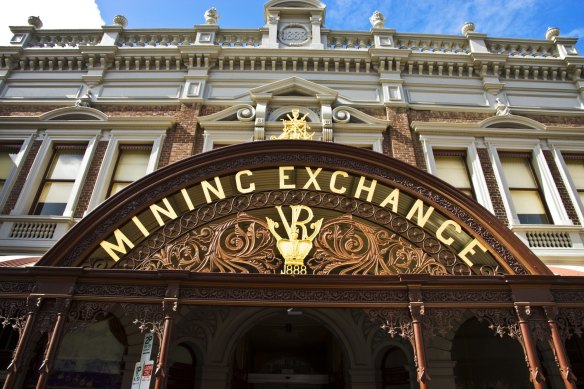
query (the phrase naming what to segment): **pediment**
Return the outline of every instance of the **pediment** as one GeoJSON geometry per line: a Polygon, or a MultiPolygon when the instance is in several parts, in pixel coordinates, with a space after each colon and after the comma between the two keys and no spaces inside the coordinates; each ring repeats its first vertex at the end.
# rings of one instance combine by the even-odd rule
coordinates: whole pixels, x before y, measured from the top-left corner
{"type": "Polygon", "coordinates": [[[55,109],[44,114],[39,117],[40,121],[53,120],[93,120],[106,121],[108,120],[108,116],[102,112],[96,109],[88,107],[78,106],[72,107],[67,107],[55,109]]]}
{"type": "Polygon", "coordinates": [[[532,129],[544,131],[546,130],[546,126],[538,121],[525,117],[517,115],[509,114],[510,115],[495,116],[488,118],[484,120],[479,123],[479,127],[484,128],[499,128],[532,129]]]}
{"type": "Polygon", "coordinates": [[[302,8],[315,9],[322,10],[326,8],[325,4],[317,0],[271,0],[264,4],[264,9],[279,8],[302,8]]]}
{"type": "Polygon", "coordinates": [[[318,84],[298,77],[292,77],[277,81],[258,87],[251,89],[250,93],[254,101],[264,98],[265,95],[271,95],[271,97],[275,97],[279,96],[286,97],[310,97],[324,99],[332,102],[338,97],[338,92],[333,89],[318,84]]]}

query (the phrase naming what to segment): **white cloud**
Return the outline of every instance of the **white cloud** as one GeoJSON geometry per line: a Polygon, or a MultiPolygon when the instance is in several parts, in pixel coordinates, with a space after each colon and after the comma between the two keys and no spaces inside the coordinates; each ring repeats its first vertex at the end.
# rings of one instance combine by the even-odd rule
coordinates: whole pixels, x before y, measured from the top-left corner
{"type": "Polygon", "coordinates": [[[27,21],[29,16],[39,16],[43,23],[43,29],[80,28],[87,29],[98,28],[105,24],[101,16],[99,8],[94,0],[20,0],[7,2],[2,5],[2,12],[0,12],[0,46],[7,45],[12,36],[8,26],[24,26],[29,25],[27,21]]]}
{"type": "Polygon", "coordinates": [[[442,34],[460,34],[460,28],[465,21],[471,21],[475,23],[477,32],[486,33],[491,36],[513,37],[534,37],[534,34],[542,38],[546,31],[538,24],[538,19],[534,17],[542,8],[546,4],[541,0],[372,0],[366,2],[362,0],[328,0],[327,23],[332,29],[370,29],[368,19],[372,12],[378,8],[386,17],[386,28],[396,28],[400,32],[412,32],[442,34]]]}

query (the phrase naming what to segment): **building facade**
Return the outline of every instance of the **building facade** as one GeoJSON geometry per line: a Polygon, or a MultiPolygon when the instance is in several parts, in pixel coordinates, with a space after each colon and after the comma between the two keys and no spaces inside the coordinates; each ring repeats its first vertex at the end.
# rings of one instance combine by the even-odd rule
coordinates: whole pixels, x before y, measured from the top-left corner
{"type": "Polygon", "coordinates": [[[561,37],[558,28],[549,28],[542,40],[494,38],[478,32],[467,22],[458,36],[401,33],[386,27],[382,13],[372,14],[370,31],[336,31],[325,28],[326,6],[315,0],[271,0],[264,5],[265,26],[257,29],[221,29],[219,12],[212,7],[193,29],[129,29],[123,15],[98,30],[43,30],[41,20],[31,16],[28,26],[14,28],[10,46],[0,47],[0,315],[4,323],[0,338],[4,388],[332,388],[578,388],[584,384],[584,278],[584,103],[583,58],[577,53],[575,39],[561,37]],[[154,368],[151,382],[145,373],[154,368]]]}

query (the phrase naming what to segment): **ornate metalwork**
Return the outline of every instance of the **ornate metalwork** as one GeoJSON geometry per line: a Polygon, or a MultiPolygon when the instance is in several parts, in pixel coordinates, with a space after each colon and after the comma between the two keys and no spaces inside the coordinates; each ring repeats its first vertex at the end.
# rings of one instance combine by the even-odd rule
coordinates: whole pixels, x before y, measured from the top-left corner
{"type": "MultiPolygon", "coordinates": [[[[352,213],[335,218],[323,223],[319,234],[313,241],[315,250],[306,263],[314,274],[375,274],[379,275],[423,273],[439,275],[473,274],[473,270],[460,260],[452,249],[443,245],[429,234],[404,218],[396,216],[387,210],[362,201],[328,193],[290,190],[262,192],[238,196],[200,207],[168,224],[163,230],[153,234],[117,263],[116,267],[151,270],[160,268],[181,269],[199,272],[240,272],[275,273],[283,262],[273,253],[276,240],[270,233],[269,226],[263,220],[242,212],[237,212],[233,218],[217,223],[211,223],[216,218],[227,217],[239,210],[262,209],[272,205],[307,204],[311,206],[352,213]],[[373,220],[376,224],[366,224],[355,217],[361,217],[373,220]]],[[[501,274],[499,269],[484,267],[480,269],[482,275],[501,274]]]]}
{"type": "Polygon", "coordinates": [[[308,115],[308,113],[301,118],[299,118],[299,110],[293,108],[291,117],[289,113],[287,116],[288,120],[282,119],[284,127],[282,133],[278,136],[272,136],[271,138],[272,140],[276,139],[309,140],[313,139],[314,133],[309,133],[310,128],[305,120],[308,115]]]}
{"type": "MultiPolygon", "coordinates": [[[[284,154],[258,153],[245,158],[236,158],[218,163],[211,163],[196,169],[192,169],[165,181],[160,182],[150,190],[132,197],[132,201],[117,210],[116,218],[103,219],[92,231],[93,238],[86,237],[60,258],[61,266],[70,266],[86,256],[92,247],[97,247],[100,239],[114,229],[123,220],[129,220],[133,215],[137,206],[150,203],[153,198],[160,198],[178,188],[189,186],[206,178],[223,174],[227,171],[236,171],[247,169],[251,166],[264,166],[268,164],[303,164],[315,166],[343,166],[347,169],[362,172],[373,177],[379,177],[413,192],[439,206],[457,219],[479,236],[507,263],[516,274],[530,274],[525,266],[482,224],[455,203],[441,195],[436,190],[429,188],[394,170],[375,166],[363,161],[349,160],[337,155],[324,155],[311,152],[297,152],[284,154]]],[[[183,215],[179,219],[185,222],[184,226],[198,224],[198,219],[193,212],[183,215]]],[[[266,197],[266,193],[254,193],[250,198],[256,201],[266,197]]],[[[95,267],[101,262],[93,259],[83,265],[95,267]]],[[[218,202],[206,208],[217,209],[218,202]]],[[[391,217],[390,212],[384,211],[385,218],[391,217]]],[[[145,253],[143,244],[143,250],[138,256],[143,257],[145,253]]],[[[105,266],[106,261],[102,260],[101,266],[105,266]]],[[[136,248],[135,253],[141,251],[136,248]]]]}
{"type": "Polygon", "coordinates": [[[398,336],[411,342],[414,347],[414,337],[412,321],[406,309],[365,309],[364,312],[373,322],[379,323],[379,327],[388,335],[392,338],[398,336]]]}
{"type": "Polygon", "coordinates": [[[485,302],[512,302],[511,292],[504,290],[495,290],[491,289],[489,290],[423,290],[423,301],[428,302],[474,302],[478,301],[485,302]]]}
{"type": "Polygon", "coordinates": [[[105,284],[86,284],[80,283],[75,285],[74,293],[77,295],[102,296],[116,296],[139,297],[164,297],[167,290],[167,285],[159,286],[153,285],[123,285],[115,284],[117,285],[105,284]]]}
{"type": "Polygon", "coordinates": [[[29,301],[22,299],[15,300],[9,299],[4,300],[0,300],[0,322],[3,327],[9,326],[16,330],[20,336],[24,327],[29,309],[29,301]]]}
{"type": "Polygon", "coordinates": [[[429,308],[431,309],[426,309],[425,313],[423,317],[424,328],[429,336],[425,336],[424,340],[428,342],[430,337],[433,337],[437,335],[445,337],[462,323],[464,316],[465,310],[463,309],[429,308]]]}
{"type": "Polygon", "coordinates": [[[72,332],[85,329],[89,325],[95,323],[106,318],[112,310],[114,303],[105,302],[74,301],[71,305],[71,307],[68,313],[66,326],[65,329],[66,332],[72,332]]]}
{"type": "Polygon", "coordinates": [[[495,334],[501,337],[507,335],[519,341],[523,348],[523,340],[518,321],[513,311],[509,309],[476,309],[472,311],[480,322],[486,321],[489,325],[489,329],[493,330],[495,334]]]}
{"type": "Polygon", "coordinates": [[[414,247],[407,241],[386,230],[377,230],[363,223],[357,221],[350,215],[346,215],[324,223],[320,234],[314,243],[316,249],[314,255],[306,262],[315,274],[365,274],[384,275],[424,273],[435,275],[443,275],[448,274],[447,268],[441,263],[426,253],[422,249],[414,247]]]}
{"type": "Polygon", "coordinates": [[[568,339],[575,335],[579,337],[582,337],[584,333],[584,309],[579,307],[577,308],[560,308],[557,313],[556,320],[557,325],[560,336],[564,342],[568,339]]]}
{"type": "Polygon", "coordinates": [[[275,241],[269,232],[266,224],[262,220],[241,212],[234,218],[222,223],[208,225],[198,230],[191,231],[167,246],[144,261],[133,264],[133,268],[142,270],[169,269],[182,269],[197,272],[229,272],[248,273],[252,272],[265,273],[274,273],[281,264],[281,260],[274,255],[273,248],[275,241]]]}

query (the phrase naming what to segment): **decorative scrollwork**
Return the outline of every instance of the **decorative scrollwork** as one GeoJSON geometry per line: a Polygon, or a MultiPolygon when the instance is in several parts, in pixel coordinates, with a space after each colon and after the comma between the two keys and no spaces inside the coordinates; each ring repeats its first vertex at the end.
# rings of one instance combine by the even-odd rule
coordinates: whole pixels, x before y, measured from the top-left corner
{"type": "Polygon", "coordinates": [[[584,309],[580,308],[559,308],[556,318],[556,321],[561,338],[565,341],[575,335],[579,337],[582,337],[584,333],[584,309]]]}
{"type": "Polygon", "coordinates": [[[338,123],[348,123],[351,119],[351,113],[341,107],[338,107],[333,110],[333,120],[338,123]]]}
{"type": "Polygon", "coordinates": [[[85,328],[89,325],[98,321],[106,318],[113,307],[114,303],[102,302],[74,301],[71,305],[67,318],[66,331],[72,332],[81,330],[85,328]]]}
{"type": "Polygon", "coordinates": [[[431,308],[426,310],[423,321],[425,326],[424,328],[430,336],[424,337],[425,341],[428,341],[430,337],[438,335],[445,337],[453,330],[460,325],[464,316],[464,309],[451,309],[431,308]]]}
{"type": "Polygon", "coordinates": [[[251,121],[255,118],[255,114],[256,114],[254,106],[248,105],[246,107],[242,108],[237,111],[237,119],[240,121],[245,121],[243,122],[251,121]]]}
{"type": "Polygon", "coordinates": [[[523,340],[518,321],[512,310],[506,309],[477,309],[472,311],[480,322],[485,321],[489,324],[489,329],[493,330],[495,334],[501,337],[507,335],[519,341],[523,347],[523,340]]]}
{"type": "Polygon", "coordinates": [[[394,233],[383,230],[377,230],[372,227],[352,219],[352,215],[345,215],[324,223],[319,236],[313,241],[316,249],[312,258],[308,259],[307,264],[315,274],[328,274],[332,273],[347,274],[373,274],[378,275],[411,274],[423,273],[435,275],[446,275],[448,271],[445,266],[419,248],[415,247],[394,233]]]}
{"type": "Polygon", "coordinates": [[[0,300],[0,324],[4,327],[11,327],[19,333],[20,335],[24,327],[26,321],[27,311],[27,300],[8,300],[0,300]]]}
{"type": "Polygon", "coordinates": [[[276,257],[273,249],[275,242],[264,221],[241,212],[236,217],[221,223],[208,225],[198,230],[193,230],[160,250],[145,261],[133,264],[132,268],[141,270],[170,269],[182,269],[197,272],[230,272],[247,273],[251,272],[266,273],[274,273],[281,264],[282,260],[276,257]]]}
{"type": "Polygon", "coordinates": [[[403,309],[365,309],[365,314],[368,316],[370,320],[379,324],[380,328],[392,338],[398,336],[414,344],[414,336],[412,322],[407,310],[403,309]]]}

